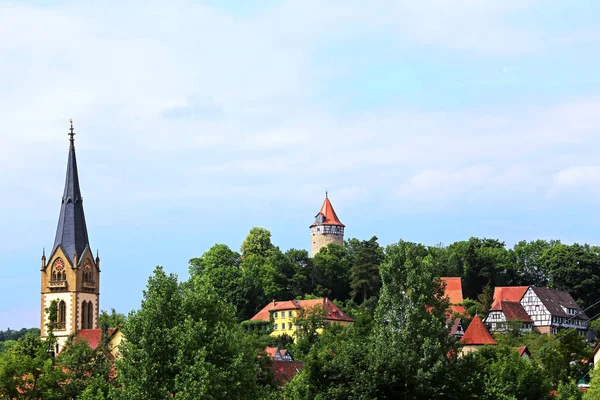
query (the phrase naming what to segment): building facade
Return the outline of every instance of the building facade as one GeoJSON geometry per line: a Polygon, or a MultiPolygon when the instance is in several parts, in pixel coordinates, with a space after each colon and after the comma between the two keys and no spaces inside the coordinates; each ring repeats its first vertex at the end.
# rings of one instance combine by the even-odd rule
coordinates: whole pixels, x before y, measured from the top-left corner
{"type": "Polygon", "coordinates": [[[74,130],[71,122],[66,179],[61,204],[54,244],[47,260],[44,250],[41,266],[41,336],[44,340],[48,335],[49,318],[46,311],[55,300],[57,305],[57,317],[54,323],[54,334],[57,338],[57,351],[61,350],[69,336],[83,329],[96,329],[99,309],[100,279],[100,257],[93,255],[89,242],[83,207],[83,199],[80,188],[74,142],[74,130]]]}
{"type": "Polygon", "coordinates": [[[565,291],[547,288],[529,287],[520,302],[524,309],[531,318],[533,322],[533,330],[540,333],[545,334],[551,333],[556,334],[561,330],[567,328],[573,328],[583,337],[587,334],[589,319],[569,293],[565,291]]]}
{"type": "MultiPolygon", "coordinates": [[[[257,322],[262,321],[269,330],[270,328],[272,336],[278,336],[287,335],[295,339],[300,326],[298,321],[307,317],[312,311],[316,312],[322,317],[324,326],[340,325],[345,326],[352,324],[354,320],[327,298],[320,298],[318,299],[304,300],[274,301],[268,304],[250,320],[257,322]]],[[[318,328],[317,332],[321,333],[323,328],[318,328]]]]}
{"type": "Polygon", "coordinates": [[[325,247],[331,243],[343,245],[344,239],[344,232],[345,226],[338,218],[326,192],[326,197],[319,212],[315,217],[315,220],[310,227],[311,237],[311,257],[318,253],[321,248],[325,247]]]}
{"type": "Polygon", "coordinates": [[[485,322],[491,331],[506,331],[516,327],[522,331],[531,331],[532,329],[533,321],[519,301],[503,301],[496,302],[489,312],[485,320],[485,322]]]}

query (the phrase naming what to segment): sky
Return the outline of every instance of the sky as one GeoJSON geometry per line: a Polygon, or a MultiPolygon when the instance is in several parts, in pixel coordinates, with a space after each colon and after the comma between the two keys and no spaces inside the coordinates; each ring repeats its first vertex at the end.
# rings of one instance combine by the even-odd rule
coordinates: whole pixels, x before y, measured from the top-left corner
{"type": "Polygon", "coordinates": [[[139,307],[146,281],[157,264],[186,280],[190,258],[199,256],[218,242],[237,250],[252,226],[268,228],[279,247],[309,249],[309,229],[327,191],[349,237],[367,239],[376,235],[384,246],[402,239],[432,245],[477,237],[498,238],[510,246],[521,240],[548,239],[600,245],[600,27],[600,3],[592,0],[474,0],[364,1],[360,0],[168,1],[0,1],[0,189],[5,195],[0,198],[0,329],[40,326],[40,260],[42,249],[53,245],[67,163],[69,118],[74,118],[78,164],[90,242],[102,257],[101,308],[126,313],[139,307]]]}

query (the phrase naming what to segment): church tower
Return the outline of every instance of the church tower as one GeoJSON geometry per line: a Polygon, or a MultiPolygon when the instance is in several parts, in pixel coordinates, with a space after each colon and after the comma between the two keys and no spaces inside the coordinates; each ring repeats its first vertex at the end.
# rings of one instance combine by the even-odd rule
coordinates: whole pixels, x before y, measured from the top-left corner
{"type": "Polygon", "coordinates": [[[316,216],[315,222],[310,226],[311,236],[311,257],[318,253],[321,248],[326,246],[331,243],[343,245],[344,237],[343,239],[345,225],[340,221],[335,212],[326,192],[326,197],[322,206],[319,212],[316,216]]]}
{"type": "Polygon", "coordinates": [[[74,143],[74,130],[72,120],[69,135],[70,142],[65,185],[54,244],[47,261],[44,250],[41,266],[41,334],[43,340],[48,334],[47,328],[48,318],[45,310],[55,299],[58,303],[58,313],[54,333],[58,341],[56,349],[61,350],[70,335],[81,329],[96,329],[99,306],[100,260],[98,256],[94,258],[89,242],[78,175],[74,143]]]}

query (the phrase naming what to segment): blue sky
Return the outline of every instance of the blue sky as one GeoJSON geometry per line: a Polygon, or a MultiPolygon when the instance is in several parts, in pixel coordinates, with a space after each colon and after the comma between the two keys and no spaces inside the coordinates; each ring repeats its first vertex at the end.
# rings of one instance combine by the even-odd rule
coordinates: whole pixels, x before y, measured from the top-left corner
{"type": "Polygon", "coordinates": [[[4,229],[0,230],[0,329],[39,325],[40,251],[52,246],[66,170],[68,118],[74,118],[79,170],[91,243],[102,257],[101,307],[125,312],[138,307],[149,274],[158,263],[186,278],[188,261],[218,242],[237,249],[252,226],[268,227],[280,248],[309,248],[308,227],[321,204],[326,187],[349,237],[368,238],[376,234],[384,245],[403,239],[437,245],[476,236],[499,238],[511,245],[520,240],[541,238],[600,244],[598,206],[600,199],[600,28],[597,23],[600,5],[593,1],[471,0],[365,1],[353,0],[157,2],[0,2],[0,114],[2,142],[0,149],[0,210],[4,229]]]}

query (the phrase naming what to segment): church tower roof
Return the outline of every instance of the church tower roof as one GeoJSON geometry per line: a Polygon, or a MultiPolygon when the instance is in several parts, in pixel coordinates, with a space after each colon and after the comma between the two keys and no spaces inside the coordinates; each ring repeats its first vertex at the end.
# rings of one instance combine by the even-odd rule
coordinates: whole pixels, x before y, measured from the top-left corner
{"type": "Polygon", "coordinates": [[[83,199],[81,193],[78,174],[74,142],[74,128],[71,120],[71,125],[69,135],[70,144],[69,148],[67,168],[65,185],[55,239],[53,249],[53,253],[60,245],[71,262],[74,262],[74,255],[81,256],[85,249],[89,246],[89,242],[83,206],[83,199]]]}
{"type": "Polygon", "coordinates": [[[316,216],[316,221],[310,226],[313,227],[319,225],[335,225],[345,227],[345,225],[339,220],[331,203],[326,192],[326,197],[322,206],[319,212],[316,216]]]}

